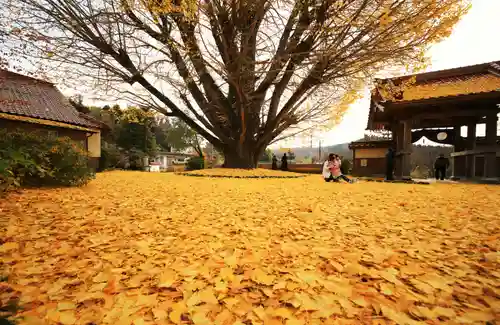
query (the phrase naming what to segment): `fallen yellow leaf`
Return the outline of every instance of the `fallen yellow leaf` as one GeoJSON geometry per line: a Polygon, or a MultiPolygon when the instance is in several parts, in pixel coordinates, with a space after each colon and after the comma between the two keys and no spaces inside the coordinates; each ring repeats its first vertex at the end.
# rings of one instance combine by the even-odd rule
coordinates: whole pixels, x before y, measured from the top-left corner
{"type": "Polygon", "coordinates": [[[64,325],[70,325],[74,324],[77,320],[75,317],[74,313],[70,311],[64,311],[66,312],[61,312],[59,316],[59,322],[63,324],[64,325]]]}
{"type": "Polygon", "coordinates": [[[199,293],[199,299],[203,302],[210,304],[218,304],[219,302],[217,298],[215,296],[212,288],[209,287],[199,293]]]}
{"type": "Polygon", "coordinates": [[[57,306],[57,310],[60,311],[71,310],[76,309],[76,305],[74,303],[70,302],[59,302],[57,306]]]}
{"type": "Polygon", "coordinates": [[[172,287],[172,285],[176,282],[177,278],[177,275],[175,271],[171,270],[165,270],[160,274],[158,283],[158,287],[162,288],[163,287],[167,288],[172,287]]]}
{"type": "Polygon", "coordinates": [[[262,270],[261,269],[257,269],[253,271],[252,276],[252,280],[258,283],[266,285],[272,285],[276,277],[273,275],[268,274],[262,270]]]}
{"type": "Polygon", "coordinates": [[[168,316],[168,312],[162,309],[154,309],[152,310],[155,320],[160,321],[165,320],[168,316]]]}
{"type": "Polygon", "coordinates": [[[0,253],[4,253],[13,250],[15,250],[19,248],[19,244],[16,242],[7,242],[0,245],[0,253]]]}

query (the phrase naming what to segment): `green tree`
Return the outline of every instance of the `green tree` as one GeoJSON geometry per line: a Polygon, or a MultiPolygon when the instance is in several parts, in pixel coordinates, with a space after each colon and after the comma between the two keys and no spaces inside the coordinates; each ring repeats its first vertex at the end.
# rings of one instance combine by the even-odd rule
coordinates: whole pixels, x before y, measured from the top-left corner
{"type": "Polygon", "coordinates": [[[69,98],[69,102],[78,110],[76,111],[87,114],[90,113],[90,109],[86,106],[83,103],[83,96],[80,94],[74,96],[69,98]]]}
{"type": "Polygon", "coordinates": [[[69,86],[79,86],[86,81],[107,91],[113,90],[147,104],[165,115],[178,118],[225,154],[225,166],[233,168],[253,168],[268,145],[292,134],[317,126],[331,127],[338,123],[350,104],[358,99],[365,83],[386,67],[414,70],[425,66],[428,46],[445,38],[468,8],[470,0],[354,0],[348,1],[302,0],[281,1],[273,0],[221,0],[205,1],[111,0],[91,1],[69,0],[0,0],[0,37],[8,38],[1,53],[0,64],[7,62],[21,69],[32,61],[40,70],[69,86]],[[123,90],[130,85],[135,86],[133,91],[123,90]]]}
{"type": "Polygon", "coordinates": [[[203,139],[191,128],[185,123],[182,120],[174,118],[171,124],[171,127],[167,130],[166,135],[166,142],[168,142],[172,148],[178,151],[182,151],[191,148],[200,156],[203,156],[202,145],[203,139]]]}
{"type": "Polygon", "coordinates": [[[266,149],[261,156],[260,159],[261,162],[271,162],[272,157],[272,153],[271,149],[266,149]]]}
{"type": "Polygon", "coordinates": [[[156,140],[157,145],[163,150],[167,151],[171,151],[172,147],[173,146],[169,143],[168,134],[172,126],[169,120],[166,118],[159,116],[157,116],[155,121],[154,132],[156,140]]]}
{"type": "Polygon", "coordinates": [[[157,146],[154,131],[155,118],[154,113],[145,111],[142,109],[135,107],[129,107],[121,112],[121,122],[118,133],[117,144],[122,148],[127,150],[134,149],[141,151],[150,156],[154,156],[156,154],[157,146]]]}

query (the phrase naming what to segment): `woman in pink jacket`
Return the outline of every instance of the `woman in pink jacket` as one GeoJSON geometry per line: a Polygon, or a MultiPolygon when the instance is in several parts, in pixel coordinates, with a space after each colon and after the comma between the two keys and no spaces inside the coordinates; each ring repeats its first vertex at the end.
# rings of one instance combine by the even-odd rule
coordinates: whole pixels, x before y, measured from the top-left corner
{"type": "Polygon", "coordinates": [[[340,167],[341,167],[341,160],[339,156],[335,154],[329,154],[328,159],[323,166],[323,176],[326,182],[332,181],[337,182],[341,179],[349,183],[353,183],[353,181],[346,176],[342,174],[340,167]]]}

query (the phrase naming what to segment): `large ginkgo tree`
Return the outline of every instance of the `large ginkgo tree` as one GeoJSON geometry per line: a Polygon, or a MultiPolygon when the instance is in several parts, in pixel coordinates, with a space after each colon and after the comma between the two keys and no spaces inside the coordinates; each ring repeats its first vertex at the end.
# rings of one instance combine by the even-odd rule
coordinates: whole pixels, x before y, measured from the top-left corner
{"type": "Polygon", "coordinates": [[[138,104],[152,108],[165,115],[178,117],[225,155],[225,167],[240,168],[253,168],[268,145],[284,137],[321,126],[332,126],[337,122],[366,82],[380,70],[397,67],[421,68],[425,63],[425,52],[429,45],[447,37],[456,23],[467,10],[469,3],[463,0],[154,0],[0,0],[0,37],[3,43],[0,61],[11,69],[26,69],[47,74],[53,81],[70,86],[86,84],[107,93],[113,92],[138,104]]]}

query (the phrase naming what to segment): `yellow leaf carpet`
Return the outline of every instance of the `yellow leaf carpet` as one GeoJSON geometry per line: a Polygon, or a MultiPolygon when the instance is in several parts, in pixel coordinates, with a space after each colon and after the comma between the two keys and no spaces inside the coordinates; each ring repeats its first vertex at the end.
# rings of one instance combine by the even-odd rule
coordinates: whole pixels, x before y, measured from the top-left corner
{"type": "Polygon", "coordinates": [[[0,201],[2,275],[9,277],[0,286],[2,304],[17,297],[22,308],[17,314],[20,324],[228,324],[488,324],[500,319],[500,209],[494,206],[500,201],[500,187],[479,185],[436,184],[425,186],[420,185],[373,183],[339,184],[326,183],[317,175],[294,179],[235,179],[192,177],[170,174],[116,171],[98,174],[96,180],[83,188],[33,189],[11,194],[0,201]]]}

